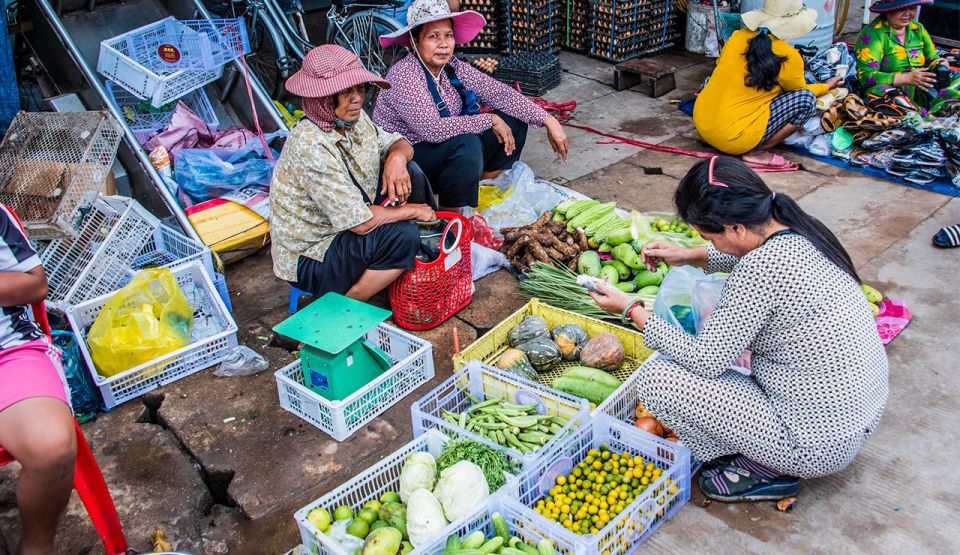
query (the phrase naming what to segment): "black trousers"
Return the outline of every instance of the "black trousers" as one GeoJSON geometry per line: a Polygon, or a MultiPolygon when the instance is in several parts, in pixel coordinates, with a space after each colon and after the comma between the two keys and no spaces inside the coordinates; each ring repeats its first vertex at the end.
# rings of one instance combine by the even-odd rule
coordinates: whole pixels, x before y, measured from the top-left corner
{"type": "Polygon", "coordinates": [[[440,143],[429,143],[421,142],[414,145],[414,160],[423,170],[439,197],[439,205],[446,207],[477,206],[480,176],[483,172],[509,169],[519,159],[525,142],[528,126],[524,122],[503,113],[496,112],[512,130],[516,145],[512,155],[508,156],[491,128],[478,135],[466,134],[457,136],[440,143]]]}
{"type": "MultiPolygon", "coordinates": [[[[410,269],[414,267],[415,257],[420,247],[420,232],[418,226],[409,220],[382,225],[365,235],[359,235],[348,230],[337,234],[325,254],[322,262],[303,256],[298,259],[296,287],[317,297],[329,292],[344,294],[357,282],[366,270],[410,269]]],[[[410,174],[412,189],[408,202],[434,205],[433,193],[423,172],[415,162],[410,162],[407,167],[410,174]]],[[[378,205],[385,199],[379,192],[374,202],[378,205]]]]}

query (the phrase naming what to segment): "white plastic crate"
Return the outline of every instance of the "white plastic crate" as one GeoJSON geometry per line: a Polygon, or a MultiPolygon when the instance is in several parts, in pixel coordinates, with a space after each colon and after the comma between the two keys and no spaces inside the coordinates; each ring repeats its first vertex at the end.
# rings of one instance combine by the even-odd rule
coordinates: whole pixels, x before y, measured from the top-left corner
{"type": "Polygon", "coordinates": [[[47,276],[49,291],[46,303],[49,308],[64,311],[69,307],[117,290],[128,282],[137,270],[147,267],[171,267],[203,259],[208,247],[162,224],[134,199],[117,196],[101,196],[84,216],[75,238],[52,240],[39,254],[47,276]]]}
{"type": "Polygon", "coordinates": [[[118,196],[101,196],[84,216],[74,238],[53,240],[40,254],[47,278],[49,291],[46,303],[48,307],[59,310],[116,290],[143,245],[153,234],[161,223],[135,200],[118,196]]]}
{"type": "MultiPolygon", "coordinates": [[[[345,550],[327,534],[321,532],[307,520],[308,514],[315,508],[325,508],[332,513],[339,506],[349,506],[357,513],[366,502],[378,498],[387,491],[399,492],[399,477],[406,458],[411,454],[417,452],[428,452],[436,458],[442,453],[443,446],[453,439],[435,430],[429,430],[413,440],[337,488],[297,511],[294,516],[299,528],[304,552],[315,553],[322,555],[354,555],[345,550]]],[[[469,517],[464,517],[459,521],[450,523],[436,538],[445,538],[455,530],[459,529],[469,517]]],[[[500,492],[516,491],[517,486],[516,477],[510,476],[500,492]]],[[[418,555],[429,553],[424,549],[430,544],[420,546],[412,551],[410,555],[418,555]]],[[[455,439],[467,439],[463,437],[455,439]]]]}
{"type": "Polygon", "coordinates": [[[452,530],[448,530],[447,536],[440,538],[423,547],[423,552],[429,555],[435,555],[444,552],[447,537],[454,534],[458,535],[462,539],[474,531],[482,531],[488,540],[493,538],[495,534],[491,518],[496,511],[501,514],[508,525],[511,536],[516,537],[531,547],[535,547],[541,540],[546,539],[550,540],[559,555],[574,555],[576,551],[576,545],[563,538],[554,538],[547,535],[530,517],[531,512],[509,496],[509,492],[504,491],[488,499],[479,512],[461,522],[460,526],[452,530]]]}
{"type": "Polygon", "coordinates": [[[468,365],[412,405],[411,410],[415,437],[431,427],[451,435],[463,435],[505,452],[515,464],[525,465],[537,460],[541,452],[547,452],[572,430],[587,422],[590,410],[588,401],[560,392],[477,361],[471,361],[468,365]],[[542,414],[559,415],[569,422],[545,445],[533,452],[523,453],[515,448],[508,448],[474,431],[469,431],[444,419],[443,410],[462,414],[474,404],[468,394],[482,401],[493,398],[505,399],[509,403],[530,404],[537,399],[542,406],[542,414]]]}
{"type": "MultiPolygon", "coordinates": [[[[592,414],[605,414],[631,425],[636,421],[636,411],[639,401],[637,384],[642,373],[638,370],[625,380],[623,385],[619,388],[594,410],[592,414]]],[[[695,475],[701,464],[701,462],[691,456],[691,475],[695,475]]],[[[659,357],[659,353],[655,352],[647,358],[644,364],[659,357]]]]}
{"type": "Polygon", "coordinates": [[[243,19],[179,20],[169,17],[101,42],[97,71],[136,96],[150,101],[156,107],[160,107],[219,78],[222,73],[224,64],[248,52],[250,47],[243,19]]]}
{"type": "Polygon", "coordinates": [[[97,373],[87,345],[87,333],[104,306],[112,298],[111,293],[66,309],[66,314],[69,322],[78,339],[79,347],[94,380],[103,397],[106,407],[110,408],[221,362],[227,351],[237,345],[236,335],[237,327],[231,315],[226,309],[202,263],[195,262],[171,269],[194,313],[194,320],[191,344],[109,378],[104,378],[97,373]]]}
{"type": "Polygon", "coordinates": [[[635,553],[662,523],[671,518],[690,498],[690,451],[681,445],[661,439],[607,415],[598,415],[591,424],[575,431],[550,452],[544,453],[535,466],[524,469],[519,480],[519,500],[527,514],[534,529],[540,531],[543,536],[575,546],[572,553],[579,555],[635,553]],[[550,478],[556,476],[557,467],[566,461],[575,465],[585,458],[590,449],[598,448],[602,444],[607,444],[610,450],[616,452],[626,451],[640,456],[662,470],[662,475],[596,534],[579,535],[536,513],[532,508],[554,484],[550,478]]]}
{"type": "MultiPolygon", "coordinates": [[[[163,128],[170,123],[175,106],[170,105],[168,109],[163,110],[153,107],[152,111],[144,113],[137,111],[140,103],[144,101],[121,87],[114,87],[112,81],[108,80],[104,84],[105,89],[115,107],[125,116],[127,124],[141,143],[145,142],[153,132],[163,128]]],[[[180,99],[201,119],[205,122],[211,130],[216,131],[219,126],[219,120],[204,89],[200,88],[189,93],[180,99]]]]}
{"type": "Polygon", "coordinates": [[[331,401],[305,387],[301,364],[299,360],[275,372],[279,393],[280,405],[285,409],[299,416],[339,441],[343,441],[408,394],[433,378],[435,373],[431,343],[389,325],[382,323],[367,333],[366,338],[388,355],[394,363],[390,369],[345,399],[338,401],[331,401]]]}
{"type": "Polygon", "coordinates": [[[120,125],[107,111],[89,112],[20,112],[10,125],[0,145],[0,203],[10,206],[22,221],[30,239],[35,241],[48,240],[75,236],[83,214],[95,201],[111,170],[121,138],[120,125]]]}

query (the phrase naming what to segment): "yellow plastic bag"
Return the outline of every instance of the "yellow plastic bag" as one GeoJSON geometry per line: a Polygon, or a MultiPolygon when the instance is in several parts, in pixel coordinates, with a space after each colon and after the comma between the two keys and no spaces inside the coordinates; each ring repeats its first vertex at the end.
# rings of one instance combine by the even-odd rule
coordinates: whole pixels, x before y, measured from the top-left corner
{"type": "Polygon", "coordinates": [[[118,291],[106,304],[90,328],[87,338],[91,356],[99,374],[105,377],[110,377],[188,345],[191,339],[193,320],[193,311],[171,271],[167,268],[150,268],[138,272],[127,286],[118,291]]]}
{"type": "Polygon", "coordinates": [[[506,191],[492,185],[480,185],[478,193],[478,203],[477,212],[483,212],[490,207],[501,203],[509,197],[513,192],[513,188],[509,187],[506,191]]]}

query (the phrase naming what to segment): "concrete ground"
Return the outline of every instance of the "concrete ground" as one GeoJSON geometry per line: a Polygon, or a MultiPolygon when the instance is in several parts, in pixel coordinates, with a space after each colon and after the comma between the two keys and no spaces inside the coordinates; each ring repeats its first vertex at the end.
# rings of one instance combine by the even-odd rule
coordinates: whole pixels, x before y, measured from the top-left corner
{"type": "MultiPolygon", "coordinates": [[[[960,306],[955,290],[960,251],[934,250],[929,239],[938,227],[960,222],[960,200],[865,177],[793,155],[805,167],[801,172],[768,175],[766,179],[777,192],[790,195],[834,230],[848,248],[863,278],[894,298],[905,299],[916,317],[908,329],[890,345],[890,399],[883,423],[851,466],[836,476],[804,482],[795,510],[780,514],[771,503],[735,505],[705,504],[700,493],[653,536],[646,548],[655,552],[844,553],[955,553],[960,506],[948,483],[960,451],[957,401],[960,383],[953,357],[960,349],[955,320],[960,306]]],[[[433,342],[437,377],[341,444],[279,407],[273,371],[293,360],[292,346],[278,339],[270,329],[285,318],[288,287],[272,275],[268,249],[229,267],[228,278],[241,342],[268,356],[271,370],[252,377],[216,378],[207,370],[123,405],[84,427],[110,487],[132,548],[148,552],[150,532],[159,527],[176,549],[196,553],[277,554],[300,542],[292,513],[379,460],[412,437],[409,408],[412,401],[450,375],[453,328],[465,346],[521,305],[514,278],[503,270],[479,281],[473,303],[439,328],[419,335],[433,342]]],[[[678,67],[676,91],[655,100],[634,91],[613,91],[611,66],[565,52],[563,83],[547,95],[550,100],[577,100],[576,122],[649,142],[703,150],[690,121],[670,101],[688,97],[710,72],[713,62],[677,52],[659,58],[678,67]]],[[[627,145],[598,145],[596,136],[570,128],[570,162],[556,162],[542,132],[533,132],[523,157],[538,175],[631,210],[669,210],[677,181],[697,160],[693,158],[647,151],[627,145]]],[[[101,553],[101,548],[76,495],[62,524],[57,551],[66,554],[101,553]]],[[[0,470],[0,552],[18,540],[14,491],[16,464],[0,470]]]]}

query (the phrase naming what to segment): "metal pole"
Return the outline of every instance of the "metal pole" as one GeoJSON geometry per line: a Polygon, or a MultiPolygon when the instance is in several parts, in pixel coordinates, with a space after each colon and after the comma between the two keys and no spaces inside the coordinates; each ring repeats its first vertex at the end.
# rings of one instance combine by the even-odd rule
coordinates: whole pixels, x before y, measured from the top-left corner
{"type": "Polygon", "coordinates": [[[186,234],[199,243],[204,244],[186,215],[179,203],[172,195],[163,183],[163,179],[156,170],[146,153],[139,143],[129,126],[125,124],[125,117],[108,99],[109,97],[96,75],[90,68],[47,0],[37,0],[37,4],[45,14],[65,47],[93,89],[97,92],[112,115],[122,126],[127,144],[132,145],[131,149],[149,178],[172,214],[180,224],[186,234]]]}

